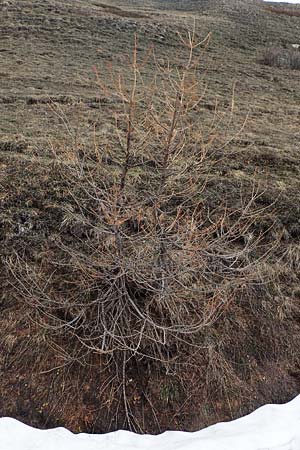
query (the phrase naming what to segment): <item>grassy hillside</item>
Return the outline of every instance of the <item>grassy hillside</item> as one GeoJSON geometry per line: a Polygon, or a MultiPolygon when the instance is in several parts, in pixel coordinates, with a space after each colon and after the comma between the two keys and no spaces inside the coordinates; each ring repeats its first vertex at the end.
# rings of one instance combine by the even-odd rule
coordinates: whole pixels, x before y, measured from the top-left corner
{"type": "MultiPolygon", "coordinates": [[[[100,89],[96,74],[111,88],[113,71],[128,67],[136,32],[139,58],[153,45],[158,61],[170,60],[171,67],[182,67],[186,56],[177,36],[192,28],[195,19],[197,36],[202,40],[211,31],[211,40],[201,59],[198,73],[200,82],[208,87],[201,105],[201,126],[207,129],[218,112],[220,136],[231,138],[226,153],[205,172],[207,183],[201,199],[206,210],[218,209],[222,205],[235,209],[255,185],[259,192],[258,207],[270,207],[253,225],[253,233],[263,233],[263,247],[271,249],[263,270],[268,274],[267,281],[254,283],[249,291],[234,300],[216,324],[203,332],[200,350],[191,358],[191,370],[165,372],[154,365],[138,360],[130,364],[125,382],[132,423],[139,430],[156,432],[169,428],[193,430],[217,421],[239,416],[266,402],[284,402],[299,392],[300,374],[299,336],[300,188],[299,148],[300,126],[300,71],[264,66],[258,62],[259,52],[269,46],[289,47],[299,36],[300,22],[296,6],[287,6],[291,14],[282,13],[280,4],[270,8],[259,2],[241,2],[128,0],[103,3],[95,0],[59,1],[11,0],[0,4],[0,242],[0,310],[0,414],[12,416],[37,426],[65,425],[75,431],[105,431],[129,426],[120,387],[124,382],[110,372],[102,357],[92,354],[85,360],[70,360],[66,352],[68,345],[63,339],[49,343],[48,335],[35,321],[35,314],[20,294],[17,267],[13,267],[17,257],[30,262],[38,271],[55,267],[59,277],[65,276],[64,257],[58,242],[85,253],[86,229],[73,223],[66,226],[66,211],[77,211],[67,174],[58,162],[77,145],[86,152],[92,150],[95,142],[104,145],[110,142],[115,112],[120,113],[120,101],[110,90],[100,89]]],[[[143,68],[145,80],[152,80],[154,67],[149,58],[143,68]]],[[[141,193],[146,188],[141,181],[141,193]]]]}

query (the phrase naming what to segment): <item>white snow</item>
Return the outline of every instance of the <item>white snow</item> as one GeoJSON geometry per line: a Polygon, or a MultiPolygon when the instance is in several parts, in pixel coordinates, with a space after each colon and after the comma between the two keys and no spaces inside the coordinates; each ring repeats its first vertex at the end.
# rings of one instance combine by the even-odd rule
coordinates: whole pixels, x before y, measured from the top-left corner
{"type": "Polygon", "coordinates": [[[300,0],[263,0],[266,1],[274,3],[276,2],[281,3],[285,3],[296,4],[300,3],[300,0]]]}
{"type": "Polygon", "coordinates": [[[0,418],[0,450],[293,450],[300,450],[300,395],[290,402],[282,405],[267,405],[244,417],[227,423],[220,423],[194,433],[175,431],[169,431],[157,436],[151,435],[139,435],[125,431],[119,431],[101,435],[74,434],[63,428],[59,428],[48,430],[38,430],[23,424],[12,418],[0,418]]]}

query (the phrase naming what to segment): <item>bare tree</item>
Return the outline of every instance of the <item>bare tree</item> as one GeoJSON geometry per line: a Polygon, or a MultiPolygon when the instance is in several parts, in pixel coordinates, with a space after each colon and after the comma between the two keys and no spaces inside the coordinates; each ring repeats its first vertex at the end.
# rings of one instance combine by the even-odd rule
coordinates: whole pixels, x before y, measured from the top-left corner
{"type": "MultiPolygon", "coordinates": [[[[93,152],[84,149],[77,144],[73,146],[71,159],[66,162],[66,154],[60,161],[64,178],[68,183],[73,205],[65,214],[61,227],[80,225],[85,233],[78,246],[69,245],[59,240],[60,258],[52,262],[52,272],[42,267],[38,269],[19,257],[17,267],[14,271],[19,291],[30,307],[33,319],[45,330],[46,335],[61,351],[67,361],[83,361],[87,354],[100,354],[123,381],[123,393],[126,416],[130,423],[129,407],[126,397],[126,372],[129,361],[148,361],[168,372],[176,365],[185,363],[189,355],[204,345],[201,337],[206,329],[212,326],[239,296],[246,285],[257,279],[257,268],[261,261],[254,258],[262,238],[253,233],[253,224],[264,211],[254,206],[259,195],[254,188],[247,201],[242,199],[238,208],[230,209],[225,201],[214,210],[209,209],[205,198],[207,182],[211,168],[220,163],[231,142],[241,130],[219,134],[220,121],[226,120],[229,128],[232,123],[234,101],[224,117],[215,108],[209,125],[203,123],[202,103],[207,89],[199,79],[199,62],[208,43],[210,35],[200,42],[196,41],[196,34],[194,30],[185,37],[180,36],[182,44],[187,50],[187,58],[184,67],[173,65],[168,61],[160,61],[150,50],[146,57],[152,57],[156,75],[150,81],[145,74],[145,60],[138,61],[137,41],[135,41],[130,73],[112,75],[114,89],[109,93],[118,99],[120,107],[115,116],[115,123],[109,144],[104,147],[95,139],[93,152]]],[[[98,75],[98,85],[101,90],[109,91],[98,75]]],[[[263,248],[260,252],[262,260],[266,254],[263,248]]]]}

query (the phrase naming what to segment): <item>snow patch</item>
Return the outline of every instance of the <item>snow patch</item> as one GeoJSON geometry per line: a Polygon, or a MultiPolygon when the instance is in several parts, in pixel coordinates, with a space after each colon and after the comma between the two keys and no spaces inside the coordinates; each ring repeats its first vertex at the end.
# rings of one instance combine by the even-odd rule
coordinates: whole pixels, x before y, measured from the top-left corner
{"type": "Polygon", "coordinates": [[[205,429],[192,433],[176,431],[169,431],[159,435],[140,435],[125,431],[118,431],[102,435],[74,434],[63,428],[57,428],[49,430],[41,430],[30,427],[12,418],[0,418],[0,450],[293,450],[300,450],[300,395],[290,402],[282,405],[265,405],[247,416],[230,422],[216,424],[205,429]]]}
{"type": "Polygon", "coordinates": [[[273,3],[277,2],[275,3],[284,3],[295,4],[299,4],[300,2],[300,0],[264,0],[264,1],[273,3]]]}

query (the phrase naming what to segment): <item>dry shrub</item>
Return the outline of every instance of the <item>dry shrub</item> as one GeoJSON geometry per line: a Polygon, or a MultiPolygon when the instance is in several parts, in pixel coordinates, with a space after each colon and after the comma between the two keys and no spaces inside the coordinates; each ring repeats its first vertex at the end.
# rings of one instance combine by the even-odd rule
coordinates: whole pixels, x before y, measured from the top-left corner
{"type": "Polygon", "coordinates": [[[273,46],[271,47],[265,48],[265,49],[261,51],[258,57],[258,61],[263,64],[266,65],[270,66],[281,67],[285,65],[286,63],[286,53],[284,48],[273,46]]]}
{"type": "MultiPolygon", "coordinates": [[[[166,61],[159,61],[152,53],[155,75],[151,80],[144,74],[145,59],[139,62],[136,42],[129,72],[112,74],[111,89],[98,78],[99,88],[119,101],[109,141],[105,146],[95,138],[93,151],[89,150],[70,134],[71,144],[57,160],[63,182],[67,183],[72,204],[65,213],[56,243],[46,249],[42,261],[32,263],[18,255],[11,265],[20,295],[29,307],[32,320],[40,326],[45,337],[66,365],[76,362],[90,364],[90,355],[99,355],[120,385],[126,426],[139,430],[144,428],[133,418],[128,392],[128,379],[132,374],[132,367],[137,367],[141,377],[150,371],[162,374],[179,373],[179,378],[186,380],[192,366],[197,364],[197,354],[209,349],[208,366],[217,384],[221,380],[223,368],[227,384],[235,385],[237,377],[224,355],[215,350],[215,336],[220,335],[220,348],[224,339],[218,325],[221,319],[231,327],[230,315],[249,287],[260,285],[263,276],[258,268],[268,252],[262,244],[262,233],[256,233],[254,225],[267,211],[256,206],[259,195],[255,189],[249,191],[247,200],[241,195],[238,207],[229,207],[225,197],[216,209],[211,209],[206,198],[207,183],[212,169],[221,164],[231,143],[240,131],[231,132],[234,102],[224,114],[215,110],[209,123],[204,121],[202,107],[205,91],[198,72],[199,61],[210,37],[199,43],[193,31],[187,38],[180,37],[187,54],[186,64],[181,68],[166,61]],[[70,235],[76,228],[78,237],[76,243],[64,238],[66,229],[70,235]],[[211,336],[210,345],[206,341],[206,336],[211,336]],[[224,131],[219,132],[221,122],[224,131]]],[[[145,58],[152,57],[150,49],[145,58]]]]}
{"type": "Polygon", "coordinates": [[[300,17],[300,10],[284,8],[271,6],[268,6],[264,9],[272,13],[280,15],[284,15],[292,17],[300,17]]]}
{"type": "Polygon", "coordinates": [[[300,70],[300,51],[296,49],[288,49],[281,47],[272,46],[264,49],[259,53],[258,57],[258,61],[262,64],[274,67],[284,68],[288,68],[292,70],[300,70]]]}
{"type": "Polygon", "coordinates": [[[289,65],[292,70],[300,70],[300,51],[298,50],[293,50],[289,52],[289,65]]]}

